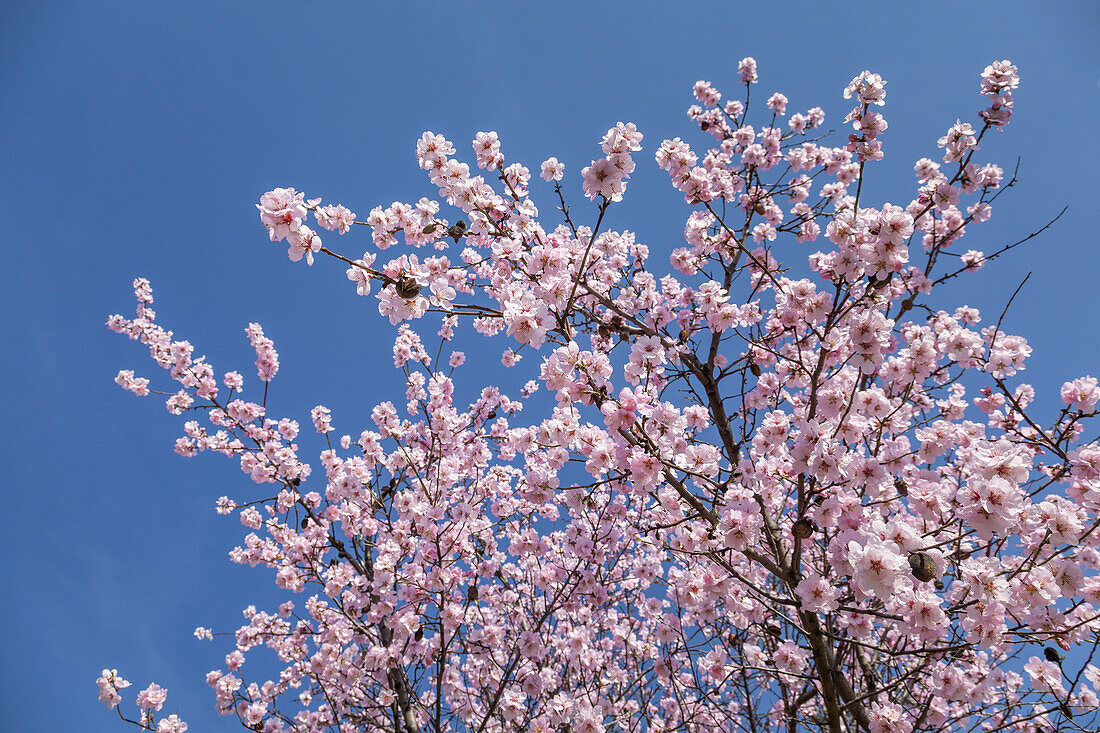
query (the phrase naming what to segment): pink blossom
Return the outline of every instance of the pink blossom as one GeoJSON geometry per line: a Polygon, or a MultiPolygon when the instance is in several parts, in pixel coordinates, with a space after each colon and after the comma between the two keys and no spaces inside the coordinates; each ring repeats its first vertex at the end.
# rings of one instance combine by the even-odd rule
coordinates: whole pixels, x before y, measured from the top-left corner
{"type": "Polygon", "coordinates": [[[159,711],[162,707],[167,695],[167,691],[155,683],[152,683],[145,689],[139,692],[137,696],[137,703],[140,708],[145,709],[153,709],[159,711]]]}
{"type": "Polygon", "coordinates": [[[327,205],[316,210],[315,215],[319,226],[325,229],[338,231],[341,234],[346,234],[350,229],[352,225],[355,221],[356,215],[348,209],[342,205],[327,205]]]}
{"type": "Polygon", "coordinates": [[[131,683],[118,676],[117,670],[113,669],[104,669],[96,682],[99,687],[99,700],[108,704],[109,709],[114,709],[121,701],[121,696],[118,694],[119,690],[129,687],[131,683]]]}
{"type": "Polygon", "coordinates": [[[564,165],[558,161],[556,157],[550,157],[541,164],[541,177],[547,181],[558,181],[562,180],[564,173],[564,165]]]}
{"type": "Polygon", "coordinates": [[[299,193],[292,188],[277,188],[264,194],[257,205],[262,223],[268,229],[271,241],[279,241],[286,238],[300,227],[307,214],[307,210],[304,203],[304,194],[299,193]]]}

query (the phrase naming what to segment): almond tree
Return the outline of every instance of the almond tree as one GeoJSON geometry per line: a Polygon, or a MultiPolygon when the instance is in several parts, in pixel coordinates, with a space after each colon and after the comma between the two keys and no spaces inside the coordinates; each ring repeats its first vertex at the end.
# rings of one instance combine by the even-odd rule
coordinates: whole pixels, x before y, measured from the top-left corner
{"type": "MultiPolygon", "coordinates": [[[[668,275],[649,261],[650,250],[633,232],[608,230],[605,215],[622,198],[643,138],[633,124],[618,123],[603,139],[602,156],[581,171],[586,205],[567,205],[564,165],[550,157],[533,187],[529,168],[506,161],[495,133],[477,133],[474,173],[443,136],[425,132],[415,152],[440,196],[373,209],[366,218],[285,187],[264,193],[257,208],[272,241],[286,241],[292,261],[332,258],[396,329],[392,358],[408,383],[404,398],[375,406],[371,426],[335,440],[332,412],[318,405],[310,419],[325,448],[308,464],[296,419],[269,416],[267,387],[279,368],[275,346],[256,323],[248,327],[262,389],[233,371],[223,375],[155,320],[149,282],[136,279],[137,316],[111,316],[109,327],[143,343],[180,388],[161,392],[126,370],[117,383],[138,395],[163,394],[172,413],[189,416],[175,450],[185,457],[212,450],[234,458],[259,487],[242,498],[217,501],[251,530],[231,559],[274,569],[276,585],[297,595],[274,610],[249,608],[224,667],[207,675],[219,710],[252,730],[424,732],[771,731],[1096,730],[1100,668],[1092,663],[1100,635],[1100,446],[1086,432],[1100,396],[1097,379],[1086,376],[1060,386],[1062,410],[1044,422],[1029,408],[1037,391],[1016,379],[1032,349],[973,308],[939,309],[934,291],[1039,234],[984,251],[961,251],[960,240],[1017,179],[978,156],[981,140],[1009,124],[1019,75],[1007,60],[986,67],[980,85],[988,104],[973,123],[956,122],[939,141],[943,160],[919,159],[910,202],[872,204],[867,165],[883,158],[885,80],[865,70],[844,90],[852,134],[829,146],[821,108],[789,114],[782,93],[750,105],[757,64],[747,57],[739,65],[744,101],[729,100],[700,80],[688,115],[711,144],[701,153],[679,138],[661,142],[654,158],[692,208],[668,275]],[[441,353],[460,328],[488,337],[505,331],[504,367],[532,370],[518,395],[491,385],[472,393],[460,351],[441,353]],[[366,225],[372,242],[360,258],[330,249],[307,222],[342,235],[366,225]],[[263,645],[274,651],[283,668],[276,678],[246,680],[245,653],[263,645]],[[552,209],[548,223],[535,204],[534,187],[552,209]],[[805,277],[785,264],[809,253],[805,277]]],[[[164,733],[187,729],[175,715],[156,720],[167,693],[155,683],[137,695],[138,714],[122,719],[164,733]]],[[[129,682],[107,669],[99,679],[100,698],[115,708],[129,682]]]]}

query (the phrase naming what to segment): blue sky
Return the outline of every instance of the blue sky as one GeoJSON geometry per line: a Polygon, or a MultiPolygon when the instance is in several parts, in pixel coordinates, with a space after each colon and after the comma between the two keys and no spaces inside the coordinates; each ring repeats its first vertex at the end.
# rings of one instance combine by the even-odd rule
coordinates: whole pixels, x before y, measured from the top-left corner
{"type": "MultiPolygon", "coordinates": [[[[754,100],[782,90],[796,111],[820,104],[834,128],[848,108],[839,93],[865,67],[888,79],[886,161],[869,169],[872,203],[909,201],[916,157],[936,155],[935,141],[957,117],[976,119],[979,73],[993,59],[1011,58],[1023,77],[1013,123],[1004,134],[989,136],[980,157],[1010,167],[1020,157],[1020,183],[966,239],[966,247],[989,251],[1035,230],[1068,204],[1070,210],[1050,232],[945,292],[943,304],[969,303],[995,316],[1027,272],[1033,273],[1003,327],[1028,338],[1035,351],[1025,375],[1047,408],[1063,380],[1099,374],[1095,174],[1100,154],[1100,4],[1088,2],[964,4],[954,2],[868,3],[394,3],[392,8],[361,2],[6,2],[0,20],[0,179],[11,217],[1,231],[4,435],[3,622],[0,644],[0,730],[119,729],[95,694],[94,679],[103,666],[116,667],[139,688],[156,679],[196,732],[220,725],[202,675],[222,664],[228,641],[197,642],[190,633],[198,625],[235,630],[244,605],[271,601],[271,573],[229,565],[226,555],[245,530],[211,510],[218,495],[249,496],[253,485],[220,455],[184,461],[170,451],[181,424],[155,399],[141,401],[121,391],[111,380],[122,367],[163,381],[144,350],[102,326],[108,313],[132,313],[131,279],[141,274],[152,280],[160,319],[222,370],[246,374],[246,397],[257,392],[244,326],[259,321],[280,349],[282,368],[272,388],[272,411],[305,422],[314,403],[332,407],[338,432],[358,433],[369,407],[401,388],[390,359],[390,327],[328,261],[307,270],[268,242],[252,205],[265,190],[286,185],[347,205],[364,218],[373,206],[435,193],[413,158],[415,141],[425,129],[448,135],[465,157],[477,130],[497,130],[506,156],[533,168],[552,154],[567,164],[567,188],[581,211],[579,169],[597,156],[600,136],[617,121],[634,121],[647,136],[625,199],[611,221],[664,254],[680,241],[686,208],[651,159],[661,139],[680,135],[702,148],[706,139],[683,116],[697,78],[735,95],[737,60],[751,54],[761,65],[754,100]]],[[[460,386],[472,395],[495,376],[499,347],[472,356],[460,386]]],[[[337,245],[355,257],[369,245],[359,229],[337,245]]],[[[547,221],[553,221],[548,187],[533,186],[547,221]]]]}

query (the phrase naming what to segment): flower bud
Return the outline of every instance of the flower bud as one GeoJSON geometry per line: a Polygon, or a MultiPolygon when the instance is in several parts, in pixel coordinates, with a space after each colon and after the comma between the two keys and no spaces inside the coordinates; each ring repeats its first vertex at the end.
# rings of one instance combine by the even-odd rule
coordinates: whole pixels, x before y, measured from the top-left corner
{"type": "Polygon", "coordinates": [[[931,556],[923,552],[917,552],[910,555],[908,559],[914,577],[923,582],[931,581],[936,578],[937,572],[936,565],[931,556]]]}

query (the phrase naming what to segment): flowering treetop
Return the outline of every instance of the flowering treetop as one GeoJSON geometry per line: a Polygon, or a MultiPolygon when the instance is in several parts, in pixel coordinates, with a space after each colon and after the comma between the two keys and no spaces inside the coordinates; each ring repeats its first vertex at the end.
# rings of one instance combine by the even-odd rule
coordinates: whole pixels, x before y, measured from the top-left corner
{"type": "MultiPolygon", "coordinates": [[[[1061,386],[1062,410],[1045,424],[1028,410],[1037,390],[1016,378],[1032,349],[972,308],[934,309],[932,290],[1027,241],[960,253],[959,241],[1016,179],[976,157],[985,134],[1009,124],[1019,76],[1009,61],[994,62],[982,73],[980,123],[956,122],[939,141],[942,160],[919,159],[911,201],[870,206],[867,165],[883,158],[885,80],[865,70],[843,91],[856,105],[843,119],[853,130],[839,147],[827,145],[822,108],[788,114],[788,98],[774,93],[750,125],[749,89],[758,81],[755,60],[738,65],[745,100],[727,100],[707,81],[696,82],[689,117],[711,141],[704,151],[679,138],[661,141],[654,158],[692,209],[670,261],[677,274],[653,272],[649,249],[633,232],[604,229],[606,211],[623,197],[644,137],[633,124],[618,123],[603,136],[602,155],[583,168],[581,190],[594,206],[591,223],[580,222],[566,202],[564,165],[552,157],[539,167],[560,217],[542,223],[529,167],[506,160],[495,132],[481,132],[473,142],[475,173],[443,136],[426,131],[415,154],[440,196],[373,209],[363,222],[349,209],[282,187],[263,194],[257,208],[272,241],[285,241],[293,261],[324,255],[344,262],[348,279],[396,328],[392,359],[408,383],[403,405],[382,401],[365,430],[330,443],[334,413],[318,405],[310,419],[325,441],[317,469],[303,458],[297,420],[268,416],[267,386],[279,368],[274,344],[256,323],[248,327],[265,398],[248,402],[241,374],[216,370],[154,319],[149,282],[136,280],[137,316],[112,316],[108,326],[141,342],[181,386],[166,401],[173,414],[201,410],[209,424],[189,419],[175,449],[186,457],[209,449],[233,457],[263,490],[242,501],[221,497],[218,512],[237,515],[250,532],[231,559],[274,569],[277,586],[305,597],[268,612],[249,607],[224,667],[207,675],[219,708],[253,730],[522,731],[859,731],[1095,729],[1100,669],[1093,662],[1100,626],[1100,445],[1084,434],[1100,397],[1097,379],[1085,376],[1061,386]],[[519,395],[491,386],[464,400],[454,377],[465,355],[433,358],[427,340],[450,341],[465,321],[483,336],[506,334],[505,367],[536,351],[539,361],[519,395]],[[318,228],[344,234],[369,226],[371,247],[358,259],[331,250],[307,223],[311,214],[318,228]],[[276,677],[245,682],[245,653],[261,645],[274,650],[282,669],[276,677]],[[798,278],[784,260],[806,256],[811,273],[798,278]]],[[[153,723],[165,692],[154,684],[138,695],[138,725],[161,732],[187,728],[175,715],[153,723]]],[[[113,708],[127,682],[105,669],[99,696],[113,708]]],[[[152,392],[149,381],[123,370],[117,382],[140,396],[152,392]]]]}

